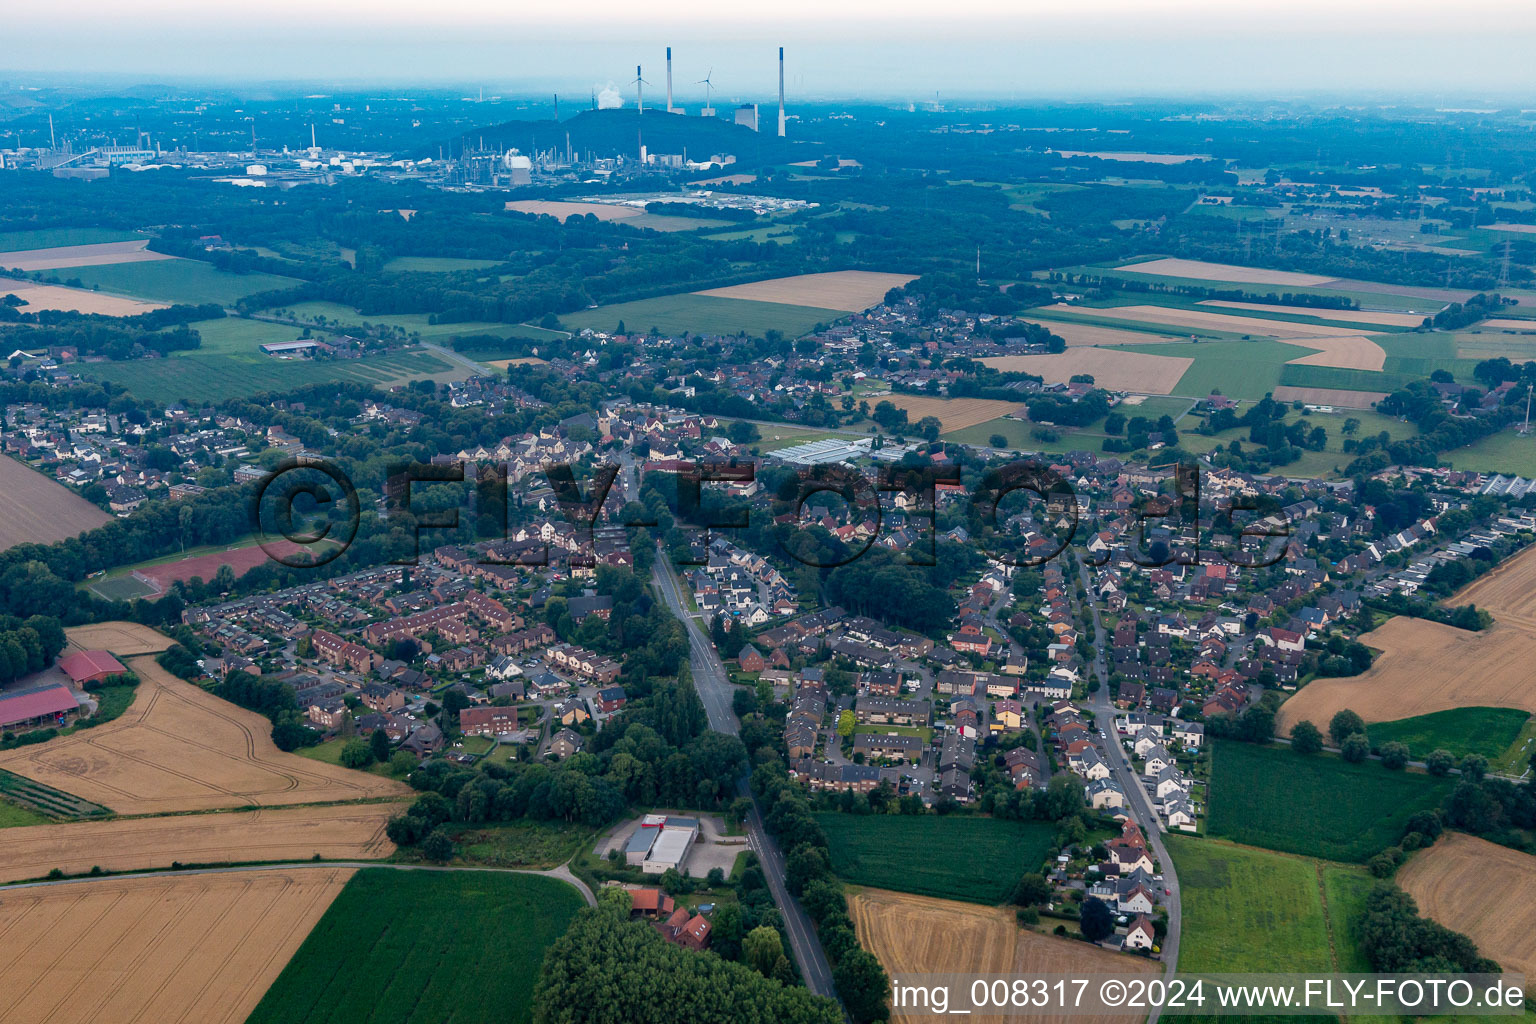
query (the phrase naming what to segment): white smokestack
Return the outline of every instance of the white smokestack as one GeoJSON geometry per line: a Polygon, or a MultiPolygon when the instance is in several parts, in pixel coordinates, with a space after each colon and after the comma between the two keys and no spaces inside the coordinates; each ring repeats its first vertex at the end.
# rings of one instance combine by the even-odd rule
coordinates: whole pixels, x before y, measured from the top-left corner
{"type": "Polygon", "coordinates": [[[637,89],[637,113],[643,114],[643,80],[641,72],[641,66],[637,65],[636,83],[637,89]]]}
{"type": "Polygon", "coordinates": [[[784,52],[781,45],[778,50],[779,70],[779,92],[778,115],[778,136],[783,138],[786,134],[784,94],[784,52]]]}
{"type": "Polygon", "coordinates": [[[672,78],[672,55],[671,46],[666,47],[666,76],[667,98],[666,109],[668,113],[672,113],[673,107],[672,78]]]}

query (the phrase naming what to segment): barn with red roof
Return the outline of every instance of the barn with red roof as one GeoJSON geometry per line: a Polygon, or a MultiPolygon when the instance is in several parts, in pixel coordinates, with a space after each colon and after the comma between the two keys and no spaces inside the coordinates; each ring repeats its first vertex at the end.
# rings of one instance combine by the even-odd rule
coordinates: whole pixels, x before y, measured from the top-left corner
{"type": "Polygon", "coordinates": [[[7,730],[37,726],[52,726],[66,723],[78,712],[79,702],[70,689],[62,684],[50,683],[0,694],[0,728],[7,730]]]}
{"type": "Polygon", "coordinates": [[[58,665],[78,687],[88,683],[101,681],[109,676],[124,673],[126,668],[107,651],[76,651],[58,660],[58,665]]]}

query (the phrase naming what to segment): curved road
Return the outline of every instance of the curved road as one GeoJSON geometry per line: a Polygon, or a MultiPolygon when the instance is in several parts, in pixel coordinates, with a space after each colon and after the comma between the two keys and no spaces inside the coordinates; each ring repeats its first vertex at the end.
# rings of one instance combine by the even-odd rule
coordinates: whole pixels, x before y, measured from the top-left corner
{"type": "MultiPolygon", "coordinates": [[[[1080,554],[1076,559],[1078,571],[1086,593],[1093,624],[1093,670],[1100,684],[1098,692],[1090,696],[1090,704],[1105,735],[1103,745],[1108,763],[1129,800],[1132,815],[1141,827],[1160,865],[1167,893],[1164,897],[1168,912],[1168,930],[1161,948],[1166,977],[1171,980],[1176,975],[1181,931],[1181,890],[1174,863],[1162,839],[1163,826],[1154,809],[1140,778],[1133,772],[1113,724],[1114,709],[1109,692],[1109,673],[1105,656],[1106,636],[1099,610],[1092,598],[1092,581],[1080,554]]],[[[1147,1024],[1157,1024],[1161,1009],[1154,1008],[1149,1015],[1147,1024]]]]}
{"type": "Polygon", "coordinates": [[[596,906],[596,899],[590,888],[564,865],[546,870],[500,868],[491,867],[414,865],[375,861],[306,861],[286,862],[194,869],[161,869],[111,874],[76,876],[70,878],[0,885],[0,892],[134,878],[217,874],[277,870],[330,868],[384,868],[394,870],[445,872],[473,871],[538,875],[557,879],[575,887],[589,906],[596,906]]]}
{"type": "MultiPolygon", "coordinates": [[[[764,826],[757,803],[744,778],[738,781],[738,789],[753,801],[747,822],[750,848],[758,855],[772,895],[783,917],[793,953],[808,989],[815,994],[837,999],[829,965],[806,913],[787,891],[782,850],[764,826]]],[[[732,686],[717,654],[695,617],[687,611],[682,587],[664,551],[659,546],[653,572],[653,583],[672,612],[684,625],[690,641],[690,661],[694,684],[705,708],[711,730],[735,736],[741,726],[731,706],[732,686]]]]}

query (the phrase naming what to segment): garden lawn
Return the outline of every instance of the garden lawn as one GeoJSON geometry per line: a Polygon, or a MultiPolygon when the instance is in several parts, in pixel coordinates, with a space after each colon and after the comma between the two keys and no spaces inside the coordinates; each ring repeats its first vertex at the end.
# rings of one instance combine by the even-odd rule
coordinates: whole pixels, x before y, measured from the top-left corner
{"type": "Polygon", "coordinates": [[[1478,754],[1492,761],[1500,756],[1512,745],[1531,716],[1524,710],[1504,708],[1470,707],[1442,711],[1395,721],[1373,723],[1366,728],[1373,748],[1393,741],[1406,744],[1413,760],[1423,760],[1428,753],[1438,749],[1447,750],[1458,758],[1468,754],[1478,754]]]}
{"type": "Polygon", "coordinates": [[[1373,761],[1352,765],[1333,755],[1303,755],[1286,748],[1220,740],[1214,744],[1208,827],[1209,834],[1248,845],[1357,864],[1397,842],[1408,819],[1418,811],[1438,807],[1451,789],[1451,782],[1417,772],[1394,772],[1373,761]]]}
{"type": "Polygon", "coordinates": [[[1053,830],[1048,823],[950,815],[861,815],[831,812],[815,815],[828,838],[834,872],[856,884],[918,894],[995,905],[1007,899],[1020,875],[1039,871],[1052,846],[1053,830]]]}
{"type": "Polygon", "coordinates": [[[532,992],[546,948],[565,931],[584,901],[572,886],[548,877],[492,872],[432,872],[375,868],[359,870],[342,890],[248,1019],[248,1024],[313,1024],[387,1020],[393,1024],[475,1024],[490,1021],[524,1024],[530,1020],[532,992]]]}

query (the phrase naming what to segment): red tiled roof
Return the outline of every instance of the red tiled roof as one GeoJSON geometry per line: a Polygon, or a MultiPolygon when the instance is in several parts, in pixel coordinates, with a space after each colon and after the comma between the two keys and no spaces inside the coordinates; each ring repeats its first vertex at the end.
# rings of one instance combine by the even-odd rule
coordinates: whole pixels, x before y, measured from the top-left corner
{"type": "Polygon", "coordinates": [[[47,715],[75,710],[80,704],[67,687],[57,684],[50,684],[8,694],[0,695],[0,726],[5,726],[47,715]]]}
{"type": "Polygon", "coordinates": [[[88,679],[103,673],[116,674],[126,672],[125,668],[107,651],[78,651],[58,660],[58,666],[77,682],[88,679]]]}

